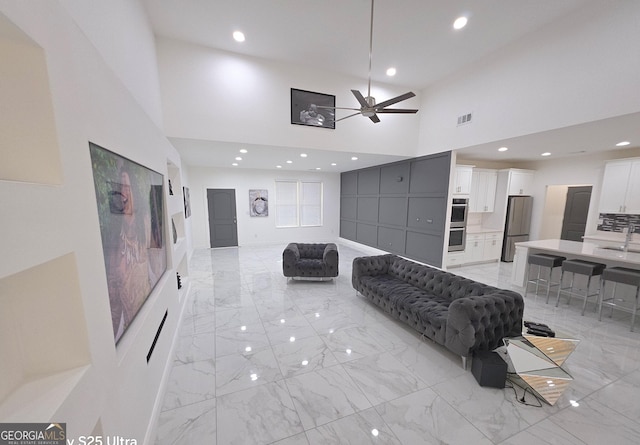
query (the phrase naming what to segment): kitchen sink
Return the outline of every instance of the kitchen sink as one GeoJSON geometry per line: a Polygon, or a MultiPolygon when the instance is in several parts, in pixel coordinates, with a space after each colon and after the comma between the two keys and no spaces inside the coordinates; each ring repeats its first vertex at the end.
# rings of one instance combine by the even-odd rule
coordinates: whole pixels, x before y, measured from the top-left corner
{"type": "MultiPolygon", "coordinates": [[[[620,252],[624,252],[624,247],[622,246],[617,246],[615,247],[603,247],[600,249],[607,250],[611,250],[620,252]]],[[[640,249],[633,248],[629,248],[628,247],[627,252],[632,253],[640,253],[640,249]]]]}

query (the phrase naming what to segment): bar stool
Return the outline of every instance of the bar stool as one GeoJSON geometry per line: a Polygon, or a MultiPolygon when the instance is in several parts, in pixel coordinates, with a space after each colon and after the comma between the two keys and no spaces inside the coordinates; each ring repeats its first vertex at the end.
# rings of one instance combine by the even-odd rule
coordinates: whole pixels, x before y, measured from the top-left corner
{"type": "Polygon", "coordinates": [[[528,290],[528,286],[530,283],[536,285],[535,294],[537,295],[540,282],[546,283],[547,290],[546,295],[546,304],[549,300],[550,287],[561,284],[558,282],[552,282],[551,279],[554,268],[561,266],[566,257],[539,253],[537,254],[532,254],[528,256],[528,267],[525,282],[525,298],[528,290]],[[529,279],[532,265],[538,265],[538,274],[536,279],[529,279]],[[548,269],[547,279],[541,278],[541,270],[543,267],[548,269]]]}
{"type": "Polygon", "coordinates": [[[594,276],[602,275],[602,274],[606,267],[605,264],[576,259],[575,259],[563,261],[562,268],[562,272],[559,285],[556,303],[556,308],[559,304],[561,293],[564,292],[569,296],[568,303],[569,305],[572,296],[582,297],[584,300],[582,311],[582,315],[584,315],[588,297],[594,296],[598,297],[601,289],[601,283],[597,293],[589,294],[591,279],[594,276]],[[574,281],[576,274],[583,275],[588,277],[586,289],[584,295],[573,291],[574,281]],[[565,272],[572,273],[571,282],[569,287],[562,287],[562,284],[565,272]]]}
{"type": "Polygon", "coordinates": [[[599,307],[599,320],[601,320],[602,310],[603,305],[609,306],[613,309],[615,308],[632,313],[630,331],[633,332],[636,313],[638,309],[638,301],[640,290],[640,270],[620,267],[612,267],[606,269],[603,274],[600,292],[599,307]],[[615,285],[618,283],[637,287],[633,304],[633,308],[626,307],[615,303],[615,296],[616,290],[615,285]],[[608,280],[614,282],[614,288],[611,297],[605,300],[605,284],[608,280]]]}

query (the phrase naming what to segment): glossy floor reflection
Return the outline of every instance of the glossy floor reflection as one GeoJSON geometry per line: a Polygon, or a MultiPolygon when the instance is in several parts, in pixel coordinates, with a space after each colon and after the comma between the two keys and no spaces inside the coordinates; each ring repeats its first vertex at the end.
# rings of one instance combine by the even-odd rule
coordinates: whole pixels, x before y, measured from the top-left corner
{"type": "MultiPolygon", "coordinates": [[[[575,299],[572,305],[561,304],[559,308],[544,303],[545,297],[529,295],[525,300],[525,319],[543,322],[582,341],[564,366],[575,379],[555,406],[532,407],[519,404],[511,389],[480,388],[471,373],[462,369],[461,359],[397,322],[356,293],[350,283],[352,258],[371,254],[340,244],[340,277],[328,282],[288,281],[282,274],[282,245],[195,251],[191,263],[190,290],[174,352],[173,367],[164,394],[164,403],[158,422],[156,444],[293,444],[497,444],[640,444],[640,333],[628,332],[629,315],[615,313],[599,322],[591,305],[581,317],[581,306],[575,299]]],[[[510,288],[511,263],[492,263],[451,269],[455,273],[499,287],[510,288]]]]}

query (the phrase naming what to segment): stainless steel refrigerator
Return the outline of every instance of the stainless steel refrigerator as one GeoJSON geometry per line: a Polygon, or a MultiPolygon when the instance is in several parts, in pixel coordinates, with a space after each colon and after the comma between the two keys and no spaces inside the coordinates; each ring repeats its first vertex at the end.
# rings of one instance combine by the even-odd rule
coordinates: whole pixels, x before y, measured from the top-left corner
{"type": "Polygon", "coordinates": [[[515,254],[515,243],[529,241],[529,235],[533,197],[529,196],[508,196],[508,202],[501,260],[505,262],[512,262],[515,254]]]}

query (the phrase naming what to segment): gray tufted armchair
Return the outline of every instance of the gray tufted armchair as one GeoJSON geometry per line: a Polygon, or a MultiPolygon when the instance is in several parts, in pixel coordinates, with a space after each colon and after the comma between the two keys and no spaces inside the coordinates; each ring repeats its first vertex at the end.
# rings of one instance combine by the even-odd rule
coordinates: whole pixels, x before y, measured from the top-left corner
{"type": "Polygon", "coordinates": [[[324,278],[330,278],[337,277],[339,272],[338,267],[338,252],[336,244],[332,243],[320,244],[290,243],[285,249],[283,253],[283,273],[285,277],[324,278]]]}

